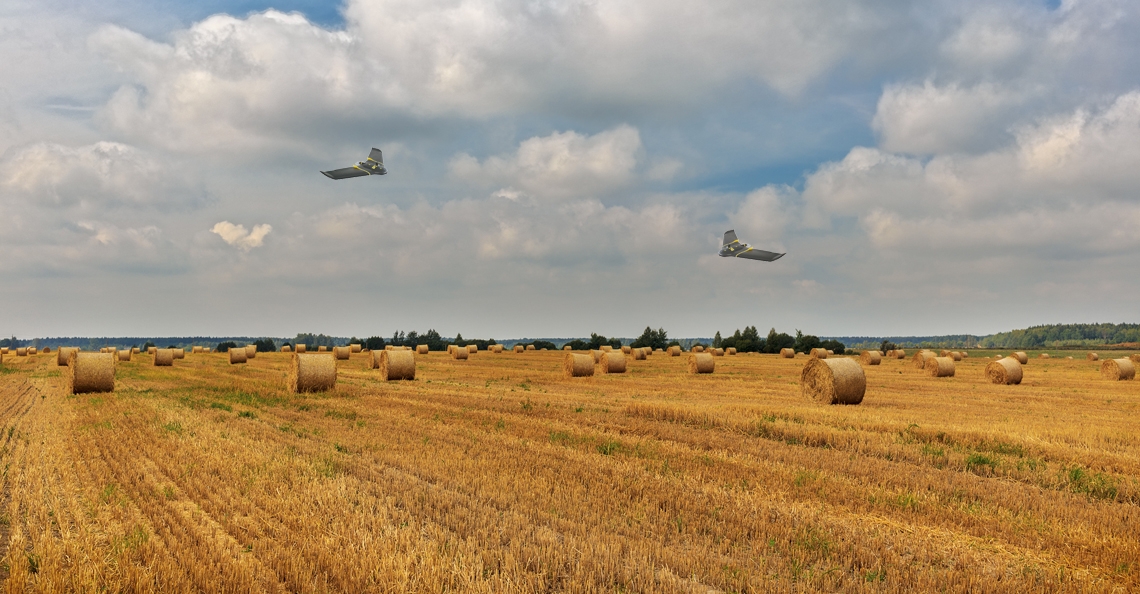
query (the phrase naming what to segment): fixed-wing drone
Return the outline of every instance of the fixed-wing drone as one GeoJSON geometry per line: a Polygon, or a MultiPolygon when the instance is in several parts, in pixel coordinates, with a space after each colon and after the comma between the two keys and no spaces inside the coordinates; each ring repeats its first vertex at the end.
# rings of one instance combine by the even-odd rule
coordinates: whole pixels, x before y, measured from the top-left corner
{"type": "Polygon", "coordinates": [[[328,171],[321,171],[323,175],[335,180],[372,175],[385,175],[387,172],[384,166],[381,149],[372,148],[370,155],[365,161],[361,161],[356,165],[350,167],[328,171]]]}
{"type": "Polygon", "coordinates": [[[778,259],[785,255],[784,253],[776,253],[762,250],[758,250],[745,243],[741,243],[733,230],[729,230],[724,235],[722,248],[718,254],[722,257],[730,257],[743,258],[770,262],[778,259]]]}

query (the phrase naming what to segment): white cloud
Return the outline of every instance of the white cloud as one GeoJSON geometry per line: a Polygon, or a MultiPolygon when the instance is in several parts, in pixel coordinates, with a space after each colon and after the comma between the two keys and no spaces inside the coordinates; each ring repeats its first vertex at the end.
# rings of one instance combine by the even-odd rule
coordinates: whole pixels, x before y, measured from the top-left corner
{"type": "Polygon", "coordinates": [[[1003,129],[1003,122],[1008,122],[1010,113],[1026,100],[1023,93],[1002,88],[990,83],[983,83],[970,88],[964,88],[956,84],[938,87],[928,80],[921,85],[892,85],[887,87],[880,98],[872,124],[873,129],[880,135],[880,146],[888,151],[921,154],[932,154],[962,152],[991,147],[1001,140],[1007,140],[1009,130],[1003,129]]]}
{"type": "Polygon", "coordinates": [[[637,130],[629,126],[622,126],[591,136],[585,136],[573,131],[556,132],[544,137],[533,137],[522,142],[514,154],[487,158],[481,163],[471,155],[461,154],[452,159],[450,169],[452,176],[469,183],[511,188],[508,192],[520,190],[532,196],[547,197],[560,197],[588,195],[609,192],[624,187],[632,181],[642,150],[640,136],[637,130]]]}
{"type": "Polygon", "coordinates": [[[267,224],[260,224],[247,231],[243,225],[239,224],[235,225],[227,221],[221,221],[212,227],[211,232],[217,234],[229,245],[246,251],[262,246],[265,238],[272,230],[272,226],[267,224]]]}

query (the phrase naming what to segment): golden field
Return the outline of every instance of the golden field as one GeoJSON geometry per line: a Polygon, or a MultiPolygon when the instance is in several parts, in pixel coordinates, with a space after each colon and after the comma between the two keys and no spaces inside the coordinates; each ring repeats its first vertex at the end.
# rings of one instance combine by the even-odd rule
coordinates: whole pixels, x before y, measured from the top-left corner
{"type": "Polygon", "coordinates": [[[118,365],[115,393],[69,395],[54,354],[4,358],[0,377],[0,431],[3,490],[0,499],[0,577],[6,591],[251,592],[416,592],[1137,591],[1140,582],[1140,383],[1102,381],[1097,362],[1031,358],[1020,387],[984,383],[985,353],[972,352],[951,378],[932,378],[901,359],[866,368],[868,392],[861,406],[818,406],[799,395],[799,373],[806,359],[749,354],[717,358],[714,375],[687,375],[687,355],[630,362],[627,374],[563,378],[561,352],[478,353],[461,362],[440,353],[418,356],[415,381],[380,383],[363,353],[340,362],[335,391],[298,396],[284,391],[289,355],[262,353],[245,365],[228,365],[227,354],[190,354],[170,367],[153,367],[145,353],[118,365]]]}

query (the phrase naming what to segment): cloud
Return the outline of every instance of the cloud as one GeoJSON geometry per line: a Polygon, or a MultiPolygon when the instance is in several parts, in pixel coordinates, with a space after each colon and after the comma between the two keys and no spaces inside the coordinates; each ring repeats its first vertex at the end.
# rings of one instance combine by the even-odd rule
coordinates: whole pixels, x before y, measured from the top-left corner
{"type": "Polygon", "coordinates": [[[872,127],[880,136],[880,146],[887,151],[917,154],[936,154],[975,151],[980,148],[991,148],[1002,140],[1007,140],[1010,130],[1003,129],[1003,122],[1009,122],[1009,115],[1026,100],[1024,94],[989,83],[982,83],[968,89],[955,84],[938,87],[928,80],[921,85],[891,85],[886,88],[879,100],[872,127]]]}
{"type": "Polygon", "coordinates": [[[532,196],[555,197],[590,195],[610,192],[626,186],[633,181],[642,150],[639,132],[631,126],[620,126],[591,136],[585,136],[574,131],[556,132],[544,137],[533,137],[522,142],[514,154],[490,157],[482,162],[467,154],[461,154],[453,158],[450,164],[450,172],[454,177],[469,183],[510,188],[508,192],[520,190],[532,196]]]}
{"type": "Polygon", "coordinates": [[[212,227],[211,232],[217,234],[228,244],[247,252],[252,249],[263,245],[264,239],[272,230],[272,226],[267,224],[256,225],[249,231],[241,224],[236,225],[226,221],[221,221],[212,227]]]}

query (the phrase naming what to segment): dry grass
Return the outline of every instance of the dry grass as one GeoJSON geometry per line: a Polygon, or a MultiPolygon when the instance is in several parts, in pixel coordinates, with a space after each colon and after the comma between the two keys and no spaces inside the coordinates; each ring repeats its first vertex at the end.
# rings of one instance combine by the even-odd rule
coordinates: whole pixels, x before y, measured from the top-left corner
{"type": "Polygon", "coordinates": [[[115,393],[71,396],[52,357],[6,359],[0,382],[0,440],[7,471],[0,476],[0,552],[5,591],[126,591],[709,592],[825,591],[1120,592],[1140,590],[1140,399],[1135,382],[1102,381],[1097,362],[1035,359],[1018,386],[993,385],[985,376],[983,356],[961,361],[954,378],[931,378],[899,359],[864,368],[867,396],[860,406],[819,406],[800,396],[802,360],[746,354],[720,359],[714,375],[688,375],[685,361],[666,356],[631,362],[626,374],[566,379],[561,351],[456,362],[440,352],[418,358],[415,381],[382,383],[363,357],[341,363],[335,390],[295,395],[284,388],[291,354],[265,353],[244,366],[230,366],[225,353],[199,355],[171,367],[153,367],[144,359],[118,365],[115,393]]]}

